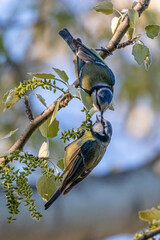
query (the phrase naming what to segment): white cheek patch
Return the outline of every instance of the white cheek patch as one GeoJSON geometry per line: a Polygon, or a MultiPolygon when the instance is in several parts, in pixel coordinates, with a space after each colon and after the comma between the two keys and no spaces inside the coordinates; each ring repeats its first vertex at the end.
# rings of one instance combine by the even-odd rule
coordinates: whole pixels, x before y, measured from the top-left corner
{"type": "Polygon", "coordinates": [[[101,133],[103,132],[103,127],[101,122],[97,122],[99,123],[95,123],[93,126],[93,131],[100,134],[101,133]]]}
{"type": "Polygon", "coordinates": [[[97,101],[96,90],[94,90],[91,95],[91,96],[93,103],[95,109],[98,110],[99,110],[99,108],[97,104],[97,101]]]}

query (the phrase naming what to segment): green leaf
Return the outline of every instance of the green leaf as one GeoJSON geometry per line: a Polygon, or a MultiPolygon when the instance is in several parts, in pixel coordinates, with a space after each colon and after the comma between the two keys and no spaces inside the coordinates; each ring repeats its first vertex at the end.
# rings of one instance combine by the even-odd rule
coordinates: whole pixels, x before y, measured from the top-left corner
{"type": "Polygon", "coordinates": [[[47,107],[47,105],[44,98],[39,94],[35,93],[35,95],[40,102],[46,107],[47,107]]]}
{"type": "Polygon", "coordinates": [[[65,160],[61,159],[57,162],[57,166],[62,170],[64,170],[64,161],[65,160]]]}
{"type": "Polygon", "coordinates": [[[96,6],[93,8],[98,12],[100,12],[104,14],[108,15],[113,13],[113,4],[112,3],[107,1],[102,1],[104,2],[101,2],[96,6]]]}
{"type": "Polygon", "coordinates": [[[151,54],[149,52],[149,54],[144,61],[144,66],[146,71],[148,71],[150,66],[152,62],[151,54]]]}
{"type": "Polygon", "coordinates": [[[49,126],[52,124],[56,117],[59,107],[59,106],[61,99],[58,99],[54,110],[51,117],[50,121],[49,126]]]}
{"type": "Polygon", "coordinates": [[[71,85],[68,85],[69,92],[72,96],[77,97],[79,98],[80,96],[79,97],[79,93],[78,89],[71,85]]]}
{"type": "Polygon", "coordinates": [[[46,79],[54,79],[55,77],[56,76],[50,73],[49,74],[43,73],[27,73],[30,75],[37,78],[46,79]]]}
{"type": "Polygon", "coordinates": [[[47,177],[46,175],[42,175],[38,180],[36,185],[37,191],[42,197],[44,201],[48,201],[58,188],[60,186],[60,182],[57,180],[55,180],[55,176],[54,175],[51,177],[47,177]]]}
{"type": "Polygon", "coordinates": [[[12,89],[8,91],[4,94],[3,99],[4,100],[2,100],[5,106],[4,111],[7,109],[8,109],[14,106],[20,99],[20,98],[17,94],[16,96],[16,92],[15,89],[12,89]]]}
{"type": "Polygon", "coordinates": [[[145,31],[147,36],[152,39],[156,37],[156,35],[157,37],[160,32],[160,26],[158,25],[149,25],[145,27],[145,31]]]}
{"type": "Polygon", "coordinates": [[[64,149],[66,144],[64,144],[64,142],[60,139],[58,138],[60,137],[55,137],[52,141],[51,140],[49,145],[50,147],[50,155],[55,162],[56,162],[61,159],[64,158],[65,151],[64,149]]]}
{"type": "Polygon", "coordinates": [[[40,148],[38,155],[39,158],[48,158],[49,156],[49,142],[43,142],[43,143],[40,148]]]}
{"type": "Polygon", "coordinates": [[[138,22],[139,18],[138,12],[134,9],[132,8],[133,9],[128,9],[129,23],[131,28],[135,28],[138,22]]]}
{"type": "Polygon", "coordinates": [[[18,128],[14,130],[7,134],[3,137],[0,138],[0,141],[6,139],[10,137],[16,132],[18,131],[18,128]]]}
{"type": "Polygon", "coordinates": [[[131,28],[131,26],[127,31],[125,35],[126,35],[126,36],[130,41],[133,37],[133,33],[134,35],[135,28],[131,28]]]}
{"type": "Polygon", "coordinates": [[[109,108],[111,111],[114,111],[114,107],[112,103],[109,108]]]}
{"type": "Polygon", "coordinates": [[[132,5],[132,9],[133,8],[139,3],[136,1],[134,1],[132,5]]]}
{"type": "Polygon", "coordinates": [[[149,49],[144,45],[136,43],[133,47],[132,52],[132,54],[139,65],[143,63],[143,61],[147,58],[145,57],[149,56],[149,49]]]}
{"type": "Polygon", "coordinates": [[[121,17],[114,17],[112,20],[111,25],[111,29],[113,35],[116,31],[120,23],[121,17]]]}
{"type": "Polygon", "coordinates": [[[158,210],[155,208],[150,208],[152,209],[148,209],[144,211],[139,211],[139,218],[142,220],[146,221],[150,224],[160,223],[160,210],[158,210]]]}
{"type": "Polygon", "coordinates": [[[51,117],[47,119],[39,128],[40,132],[41,132],[42,136],[47,137],[53,138],[57,136],[59,129],[59,121],[56,120],[56,119],[51,123],[53,124],[50,124],[51,118],[51,117]]]}
{"type": "Polygon", "coordinates": [[[89,115],[92,116],[93,116],[94,113],[98,111],[97,110],[95,107],[92,107],[89,112],[89,115]]]}
{"type": "Polygon", "coordinates": [[[53,69],[58,75],[61,79],[67,82],[69,78],[68,77],[66,73],[65,72],[65,71],[58,69],[53,67],[53,69]]]}
{"type": "Polygon", "coordinates": [[[80,98],[84,106],[88,111],[93,107],[93,103],[91,98],[89,94],[84,91],[83,89],[79,88],[79,90],[80,98]]]}

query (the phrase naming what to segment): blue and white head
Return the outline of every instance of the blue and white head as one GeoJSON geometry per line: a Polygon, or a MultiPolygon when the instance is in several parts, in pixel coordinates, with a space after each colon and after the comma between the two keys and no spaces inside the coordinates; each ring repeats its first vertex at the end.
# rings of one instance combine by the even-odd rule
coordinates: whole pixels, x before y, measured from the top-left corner
{"type": "Polygon", "coordinates": [[[99,141],[105,143],[103,144],[108,145],[111,139],[112,135],[112,126],[110,122],[104,119],[99,120],[97,116],[97,120],[91,127],[91,132],[93,136],[94,137],[99,141]]]}
{"type": "Polygon", "coordinates": [[[111,106],[113,97],[113,87],[112,87],[107,84],[101,84],[97,85],[92,88],[90,93],[93,103],[97,110],[101,111],[102,116],[104,111],[105,111],[111,106]]]}

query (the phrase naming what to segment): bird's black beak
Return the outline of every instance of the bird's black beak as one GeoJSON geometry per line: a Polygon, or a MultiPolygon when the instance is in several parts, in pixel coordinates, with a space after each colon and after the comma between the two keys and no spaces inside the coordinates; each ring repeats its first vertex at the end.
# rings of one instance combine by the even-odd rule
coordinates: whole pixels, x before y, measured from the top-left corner
{"type": "Polygon", "coordinates": [[[103,123],[104,122],[103,119],[104,119],[103,116],[103,111],[101,111],[101,122],[103,123]]]}
{"type": "Polygon", "coordinates": [[[98,117],[98,115],[96,115],[96,121],[99,122],[100,121],[98,117]]]}

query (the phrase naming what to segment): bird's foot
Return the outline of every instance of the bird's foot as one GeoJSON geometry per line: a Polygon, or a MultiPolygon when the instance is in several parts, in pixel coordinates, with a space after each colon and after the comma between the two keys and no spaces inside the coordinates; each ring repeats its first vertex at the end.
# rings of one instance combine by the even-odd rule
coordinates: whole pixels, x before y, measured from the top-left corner
{"type": "Polygon", "coordinates": [[[100,49],[94,49],[97,51],[102,51],[108,54],[108,55],[112,55],[112,52],[109,50],[105,48],[101,47],[100,49]]]}

